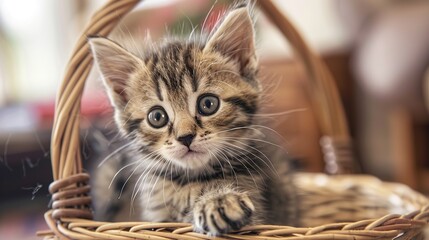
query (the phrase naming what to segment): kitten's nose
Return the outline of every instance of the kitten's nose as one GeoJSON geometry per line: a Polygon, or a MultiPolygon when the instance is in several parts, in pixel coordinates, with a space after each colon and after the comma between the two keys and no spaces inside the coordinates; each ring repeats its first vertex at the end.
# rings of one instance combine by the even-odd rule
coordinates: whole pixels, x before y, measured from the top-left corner
{"type": "Polygon", "coordinates": [[[195,136],[195,134],[186,134],[188,135],[179,136],[177,140],[189,148],[189,147],[191,144],[195,136]]]}

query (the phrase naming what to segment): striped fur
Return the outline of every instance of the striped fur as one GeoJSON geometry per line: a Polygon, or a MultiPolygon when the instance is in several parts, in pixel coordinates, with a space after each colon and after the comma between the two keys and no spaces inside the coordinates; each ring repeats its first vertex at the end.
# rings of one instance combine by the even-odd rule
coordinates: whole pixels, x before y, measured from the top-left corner
{"type": "Polygon", "coordinates": [[[258,110],[261,95],[257,75],[258,70],[254,44],[253,24],[246,4],[238,7],[230,11],[209,37],[191,41],[170,40],[146,50],[143,55],[132,54],[117,44],[105,38],[93,38],[89,40],[98,67],[101,73],[112,103],[115,108],[115,119],[120,131],[132,143],[127,154],[128,165],[124,164],[119,175],[131,176],[129,191],[132,205],[138,205],[141,219],[147,221],[179,221],[192,222],[196,231],[217,235],[236,230],[248,224],[273,222],[274,218],[266,219],[270,211],[271,195],[281,189],[274,190],[270,187],[278,183],[276,171],[279,167],[273,165],[270,153],[264,150],[260,132],[253,127],[254,121],[253,116],[258,110]],[[220,104],[219,109],[213,115],[205,116],[198,111],[198,99],[205,94],[218,97],[220,104]],[[168,123],[160,128],[153,128],[149,122],[149,112],[155,107],[164,109],[168,117],[168,123]],[[187,147],[179,139],[192,136],[192,143],[187,147]]]}

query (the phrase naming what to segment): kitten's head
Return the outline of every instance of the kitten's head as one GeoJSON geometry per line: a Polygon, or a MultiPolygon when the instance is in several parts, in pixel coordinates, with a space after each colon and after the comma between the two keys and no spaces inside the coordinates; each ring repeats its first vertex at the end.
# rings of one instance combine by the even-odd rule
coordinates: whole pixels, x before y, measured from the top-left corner
{"type": "Polygon", "coordinates": [[[105,38],[93,38],[89,40],[96,64],[101,73],[110,98],[115,110],[115,120],[121,131],[143,149],[149,153],[153,153],[183,169],[202,169],[209,164],[220,160],[219,156],[229,155],[239,151],[240,142],[244,144],[251,135],[248,126],[252,124],[252,116],[258,108],[259,94],[259,84],[256,78],[257,70],[257,58],[255,53],[253,25],[247,7],[242,7],[230,11],[210,35],[204,41],[169,41],[152,49],[148,49],[144,56],[138,57],[127,51],[115,43],[105,38]]]}

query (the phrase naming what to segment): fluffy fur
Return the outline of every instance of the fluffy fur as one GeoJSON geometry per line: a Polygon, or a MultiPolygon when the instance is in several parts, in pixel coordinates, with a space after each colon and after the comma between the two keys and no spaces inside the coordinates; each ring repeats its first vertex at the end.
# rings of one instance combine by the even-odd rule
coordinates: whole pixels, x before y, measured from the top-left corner
{"type": "MultiPolygon", "coordinates": [[[[239,6],[229,11],[211,34],[198,40],[170,40],[148,49],[141,55],[131,53],[107,38],[90,38],[89,42],[98,68],[101,74],[115,112],[115,118],[118,128],[128,142],[116,161],[111,159],[98,170],[95,184],[101,185],[113,177],[120,183],[112,186],[109,191],[126,192],[124,198],[138,208],[138,219],[146,221],[181,221],[193,223],[196,231],[216,235],[231,232],[249,224],[266,223],[288,223],[293,214],[277,205],[291,206],[292,196],[287,178],[278,176],[284,171],[266,145],[270,145],[255,125],[254,115],[258,111],[261,93],[258,77],[258,63],[255,51],[254,30],[248,6],[239,6]],[[157,124],[166,119],[166,124],[156,128],[151,123],[155,109],[162,109],[156,117],[157,124]],[[202,112],[201,108],[214,106],[218,98],[218,109],[208,115],[202,112]]],[[[97,211],[110,214],[123,207],[115,195],[98,186],[95,194],[97,211]]]]}

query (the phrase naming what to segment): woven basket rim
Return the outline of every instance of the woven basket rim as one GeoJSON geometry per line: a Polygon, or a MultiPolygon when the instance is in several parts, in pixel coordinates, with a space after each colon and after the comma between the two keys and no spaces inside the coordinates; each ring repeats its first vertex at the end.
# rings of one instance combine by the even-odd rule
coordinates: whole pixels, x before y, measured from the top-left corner
{"type": "MultiPolygon", "coordinates": [[[[92,213],[89,207],[91,200],[88,196],[89,188],[88,183],[90,175],[83,173],[79,140],[79,121],[80,101],[86,79],[92,67],[92,59],[87,42],[87,36],[107,36],[114,28],[123,16],[127,14],[140,0],[109,0],[103,7],[94,14],[90,22],[77,42],[72,56],[67,66],[65,74],[57,96],[51,147],[51,157],[54,181],[51,185],[50,190],[54,201],[53,208],[45,213],[45,220],[51,230],[42,232],[38,234],[48,239],[137,239],[207,239],[208,236],[192,232],[192,228],[189,224],[179,223],[155,223],[135,222],[107,223],[92,221],[92,213]]],[[[237,239],[369,239],[377,238],[384,239],[391,239],[398,236],[403,239],[409,239],[419,233],[423,225],[427,224],[429,217],[429,206],[421,206],[421,209],[402,216],[398,215],[388,215],[378,219],[372,219],[350,223],[341,223],[329,224],[311,228],[298,228],[287,226],[262,225],[245,227],[239,232],[224,236],[218,239],[232,238],[237,239]]],[[[322,133],[327,136],[328,144],[322,147],[331,151],[333,144],[339,142],[342,150],[349,147],[350,139],[344,112],[334,81],[326,66],[315,53],[311,50],[291,23],[276,7],[271,1],[261,0],[256,3],[290,42],[308,72],[311,83],[310,91],[314,96],[313,102],[319,119],[322,133]]]]}
{"type": "MultiPolygon", "coordinates": [[[[364,182],[385,191],[393,188],[403,191],[402,187],[408,189],[404,194],[413,198],[412,202],[415,207],[420,209],[402,215],[398,214],[389,214],[378,218],[368,219],[352,222],[330,223],[312,227],[298,227],[275,225],[259,225],[247,226],[236,232],[222,236],[218,239],[321,239],[393,239],[399,236],[409,239],[417,235],[429,220],[429,200],[422,195],[415,193],[408,187],[402,184],[383,182],[373,176],[365,175],[341,175],[331,176],[320,173],[297,173],[303,182],[310,179],[314,181],[327,177],[329,181],[344,182],[346,186],[350,179],[364,182]]],[[[55,235],[67,239],[108,239],[178,239],[208,239],[206,235],[193,232],[192,225],[188,223],[166,222],[161,223],[153,222],[107,222],[95,221],[83,218],[64,217],[59,220],[55,215],[56,208],[45,213],[45,219],[52,231],[39,232],[39,236],[51,237],[55,235]]],[[[78,174],[72,177],[76,179],[85,180],[85,174],[78,174]]],[[[71,180],[60,182],[58,185],[71,180]]]]}

